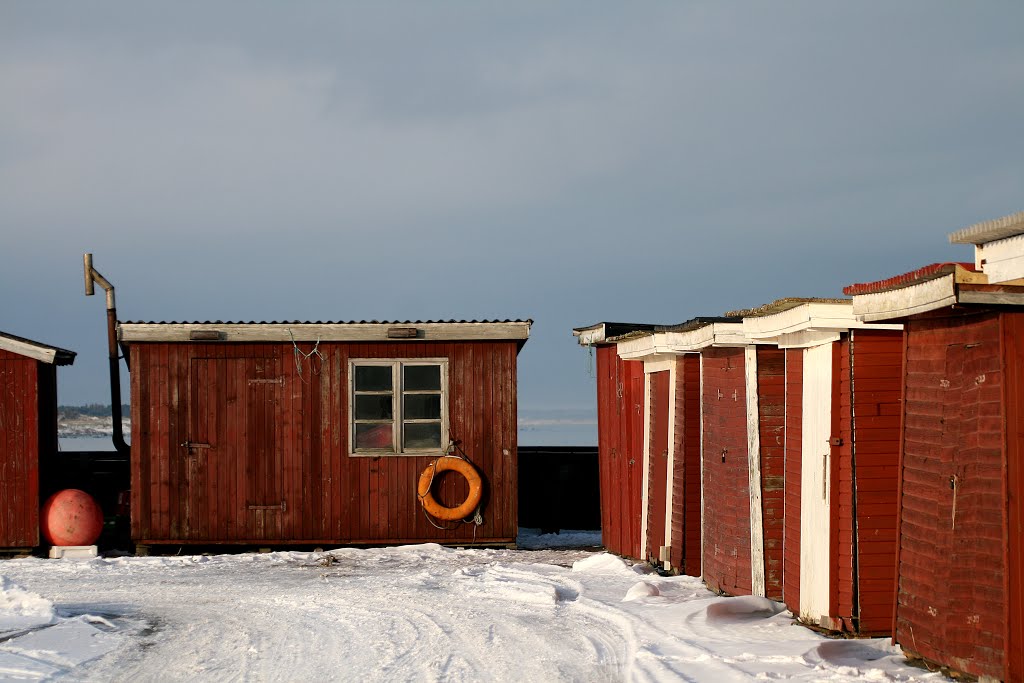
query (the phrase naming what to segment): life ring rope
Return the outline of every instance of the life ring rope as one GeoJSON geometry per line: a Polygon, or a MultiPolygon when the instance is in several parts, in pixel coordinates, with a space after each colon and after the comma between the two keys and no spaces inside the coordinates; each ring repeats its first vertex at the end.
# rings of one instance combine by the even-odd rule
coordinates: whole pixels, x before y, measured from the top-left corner
{"type": "Polygon", "coordinates": [[[417,495],[428,521],[438,529],[451,529],[453,527],[439,526],[434,519],[444,522],[458,522],[482,524],[479,508],[482,497],[482,477],[473,464],[457,446],[457,442],[452,441],[446,454],[430,462],[420,475],[417,488],[417,495]],[[466,499],[458,506],[450,508],[439,503],[434,497],[432,491],[436,475],[445,471],[453,471],[459,473],[466,479],[469,489],[466,499]],[[457,447],[460,454],[452,453],[457,447]]]}

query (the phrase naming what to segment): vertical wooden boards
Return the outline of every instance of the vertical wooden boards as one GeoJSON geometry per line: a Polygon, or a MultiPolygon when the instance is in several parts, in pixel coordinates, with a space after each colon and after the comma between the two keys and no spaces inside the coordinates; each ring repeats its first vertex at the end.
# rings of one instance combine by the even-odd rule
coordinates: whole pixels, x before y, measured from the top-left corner
{"type": "Polygon", "coordinates": [[[866,635],[891,634],[894,596],[900,419],[902,382],[902,331],[855,330],[850,333],[850,396],[852,433],[841,435],[852,447],[852,471],[855,488],[856,575],[857,601],[853,613],[859,617],[859,632],[866,635]]]}
{"type": "Polygon", "coordinates": [[[794,614],[798,614],[800,607],[800,561],[802,454],[803,370],[803,349],[785,349],[785,399],[786,403],[785,422],[785,514],[783,545],[783,597],[786,604],[794,614]]]}
{"type": "Polygon", "coordinates": [[[671,513],[672,545],[670,555],[673,568],[686,575],[701,576],[700,459],[700,354],[686,354],[676,360],[674,400],[675,404],[673,434],[672,509],[671,513]]]}
{"type": "Polygon", "coordinates": [[[800,573],[800,599],[799,614],[802,619],[817,624],[822,617],[830,615],[831,597],[831,458],[829,441],[832,427],[832,395],[833,347],[830,343],[804,349],[803,376],[801,450],[800,573]]]}
{"type": "Polygon", "coordinates": [[[785,420],[786,402],[785,351],[776,347],[758,346],[757,351],[758,423],[759,436],[761,492],[766,596],[774,600],[783,601],[785,498],[785,420]]]}
{"type": "MultiPolygon", "coordinates": [[[[516,342],[449,342],[343,343],[321,343],[323,358],[308,356],[314,345],[300,344],[301,355],[288,343],[136,343],[132,345],[132,416],[133,538],[140,543],[291,543],[512,542],[516,535],[516,342]],[[484,524],[432,525],[423,516],[415,491],[418,476],[434,456],[351,456],[348,443],[349,359],[447,359],[449,423],[456,438],[485,479],[484,524]]],[[[439,482],[438,496],[451,504],[465,496],[466,483],[453,475],[439,482]]]]}
{"type": "MultiPolygon", "coordinates": [[[[29,548],[39,544],[38,512],[40,503],[38,482],[41,443],[40,424],[40,402],[41,362],[0,349],[0,547],[29,548]]],[[[48,409],[55,413],[56,407],[55,401],[48,409]]]]}
{"type": "Polygon", "coordinates": [[[1006,441],[1008,521],[1007,578],[1007,645],[1006,680],[1024,680],[1024,312],[1017,310],[1002,314],[1003,330],[1003,351],[1007,373],[1004,387],[1005,423],[1007,427],[1006,441]]]}
{"type": "Polygon", "coordinates": [[[640,551],[643,421],[643,364],[638,362],[626,362],[617,357],[615,346],[599,346],[597,350],[599,443],[599,472],[601,492],[602,542],[609,551],[625,556],[639,558],[640,551]]]}
{"type": "Polygon", "coordinates": [[[670,371],[650,372],[650,440],[648,456],[649,470],[648,474],[647,517],[647,559],[660,564],[660,548],[665,545],[666,533],[667,480],[669,448],[669,429],[670,371]]]}
{"type": "Polygon", "coordinates": [[[899,568],[896,640],[909,652],[969,674],[1003,679],[1006,674],[1006,580],[1005,554],[1008,544],[1006,525],[1006,438],[1003,410],[1005,374],[999,313],[970,313],[913,318],[906,324],[907,346],[899,568]]]}
{"type": "Polygon", "coordinates": [[[703,402],[703,458],[704,532],[702,574],[709,588],[718,592],[745,596],[752,592],[750,552],[750,507],[748,482],[747,433],[745,389],[744,349],[709,347],[702,352],[703,372],[702,398],[703,402]]]}

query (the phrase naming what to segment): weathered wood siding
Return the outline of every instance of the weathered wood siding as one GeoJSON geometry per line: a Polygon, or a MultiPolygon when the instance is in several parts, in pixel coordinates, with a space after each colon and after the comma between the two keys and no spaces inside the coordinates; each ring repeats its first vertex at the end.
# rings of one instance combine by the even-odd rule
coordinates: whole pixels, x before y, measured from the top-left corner
{"type": "Polygon", "coordinates": [[[673,461],[672,536],[671,560],[672,566],[688,576],[701,576],[701,469],[700,358],[699,354],[686,354],[676,359],[676,376],[673,461]]]}
{"type": "MultiPolygon", "coordinates": [[[[392,543],[425,541],[510,542],[516,537],[516,343],[411,342],[407,343],[320,343],[325,360],[316,373],[307,360],[300,374],[291,345],[252,343],[136,343],[131,345],[132,433],[132,538],[139,543],[392,543]],[[417,477],[434,456],[350,457],[348,443],[349,359],[448,358],[449,428],[485,479],[483,525],[457,524],[450,530],[437,530],[423,513],[416,497],[417,477]],[[184,448],[185,441],[209,443],[210,448],[184,448]]],[[[464,499],[465,481],[447,472],[441,479],[438,495],[449,506],[464,499]]]]}
{"type": "MultiPolygon", "coordinates": [[[[848,423],[853,432],[841,434],[845,444],[850,443],[850,464],[845,466],[840,478],[841,499],[850,483],[856,486],[849,492],[855,496],[856,512],[853,525],[841,524],[843,533],[856,530],[856,594],[850,593],[849,613],[842,607],[839,614],[859,616],[857,628],[863,635],[879,635],[891,633],[894,596],[899,445],[902,374],[902,331],[854,330],[850,334],[849,352],[843,365],[851,370],[843,372],[844,396],[844,424],[848,423]]],[[[840,505],[840,515],[847,515],[846,502],[840,505]]],[[[847,592],[841,589],[840,595],[845,601],[847,592]]]]}
{"type": "Polygon", "coordinates": [[[784,438],[786,398],[785,369],[785,351],[774,347],[758,347],[757,351],[758,421],[761,464],[762,508],[766,596],[774,600],[783,600],[783,556],[785,513],[785,445],[784,438]]]}
{"type": "Polygon", "coordinates": [[[596,352],[600,480],[601,496],[602,542],[609,551],[628,557],[639,558],[641,541],[643,437],[643,399],[644,385],[643,364],[639,362],[626,362],[619,358],[613,345],[598,347],[596,352]]]}
{"type": "Polygon", "coordinates": [[[749,480],[747,444],[746,385],[744,370],[744,349],[709,347],[702,352],[703,374],[703,464],[704,526],[703,577],[711,590],[734,595],[749,595],[752,591],[749,480]]]}
{"type": "Polygon", "coordinates": [[[992,312],[914,317],[906,324],[907,348],[900,532],[899,581],[896,615],[896,640],[911,653],[973,675],[1006,678],[1007,569],[1004,562],[1009,544],[1007,521],[1006,438],[1004,403],[1007,379],[1004,369],[1000,315],[992,312]]]}
{"type": "Polygon", "coordinates": [[[799,613],[800,601],[800,543],[801,477],[802,435],[803,349],[785,349],[786,377],[785,383],[786,401],[785,430],[785,499],[783,593],[783,600],[794,614],[799,613]]]}
{"type": "Polygon", "coordinates": [[[650,374],[650,422],[648,462],[647,529],[646,549],[647,559],[660,564],[660,548],[665,545],[666,529],[668,456],[669,434],[670,371],[658,371],[650,374]]]}
{"type": "Polygon", "coordinates": [[[1008,629],[1006,679],[1014,681],[1024,680],[1024,312],[1017,310],[1003,314],[1003,340],[1006,374],[1004,399],[1005,409],[1005,423],[1008,429],[1006,458],[1007,466],[1008,535],[1009,539],[1007,562],[1008,592],[1008,608],[1006,621],[1008,629]]]}
{"type": "Polygon", "coordinates": [[[0,547],[17,548],[30,548],[39,544],[39,469],[41,457],[56,452],[56,374],[53,366],[7,351],[0,350],[0,547]]]}

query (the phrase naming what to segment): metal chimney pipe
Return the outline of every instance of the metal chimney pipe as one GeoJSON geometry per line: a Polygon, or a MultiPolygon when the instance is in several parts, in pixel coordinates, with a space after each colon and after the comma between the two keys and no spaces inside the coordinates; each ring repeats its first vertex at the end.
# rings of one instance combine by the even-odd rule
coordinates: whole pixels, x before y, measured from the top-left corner
{"type": "Polygon", "coordinates": [[[113,429],[112,439],[116,452],[127,456],[130,452],[130,446],[125,442],[121,421],[121,401],[119,367],[119,357],[116,330],[117,320],[114,289],[113,285],[102,276],[92,265],[92,253],[84,253],[85,296],[94,295],[94,283],[98,284],[105,290],[106,296],[108,343],[108,351],[113,429]]]}

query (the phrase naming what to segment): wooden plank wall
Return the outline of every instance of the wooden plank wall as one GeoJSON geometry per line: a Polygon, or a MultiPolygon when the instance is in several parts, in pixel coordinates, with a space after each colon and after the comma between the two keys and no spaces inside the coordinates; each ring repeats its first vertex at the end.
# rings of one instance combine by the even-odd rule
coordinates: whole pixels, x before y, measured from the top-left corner
{"type": "Polygon", "coordinates": [[[899,569],[895,640],[908,652],[976,676],[1005,677],[1006,628],[1005,624],[1007,601],[1004,556],[1007,546],[1005,469],[1006,464],[1000,317],[994,312],[970,313],[940,317],[914,317],[905,325],[908,337],[906,373],[899,569]]]}
{"type": "Polygon", "coordinates": [[[602,542],[609,551],[628,557],[640,558],[640,526],[642,510],[643,364],[638,362],[626,362],[618,357],[615,346],[611,345],[597,348],[597,379],[600,483],[601,491],[602,542]]]}
{"type": "Polygon", "coordinates": [[[832,380],[835,388],[832,405],[833,437],[839,437],[841,444],[830,447],[832,471],[831,481],[832,519],[830,530],[832,534],[832,556],[830,616],[835,617],[842,630],[853,631],[856,600],[854,562],[854,495],[855,489],[853,459],[853,432],[851,348],[849,335],[845,334],[833,346],[836,352],[836,363],[833,370],[832,380]]]}
{"type": "Polygon", "coordinates": [[[672,566],[684,574],[699,577],[701,573],[701,475],[700,358],[699,354],[686,354],[676,360],[675,416],[673,434],[674,443],[672,531],[672,541],[671,558],[672,566]]]}
{"type": "MultiPolygon", "coordinates": [[[[131,346],[132,420],[132,537],[139,543],[392,543],[426,541],[509,542],[516,537],[516,343],[450,343],[414,342],[389,344],[321,343],[325,361],[314,368],[307,359],[299,366],[290,344],[135,344],[131,346]],[[450,428],[485,479],[483,525],[457,524],[450,529],[437,529],[426,519],[416,497],[417,477],[434,456],[349,457],[348,450],[348,362],[350,358],[448,358],[450,428]],[[214,448],[193,450],[192,456],[180,443],[214,437],[214,448]],[[277,448],[262,451],[269,440],[277,448]],[[204,406],[190,413],[191,404],[204,406]]],[[[466,489],[461,476],[442,476],[438,496],[449,505],[462,500],[466,489]]],[[[312,344],[300,344],[302,351],[310,352],[312,344]]]]}
{"type": "Polygon", "coordinates": [[[783,593],[784,602],[794,614],[799,614],[800,606],[800,536],[802,436],[803,349],[785,349],[786,366],[785,469],[785,499],[783,593]]]}
{"type": "Polygon", "coordinates": [[[895,571],[900,415],[902,405],[902,331],[856,330],[851,332],[850,355],[852,369],[849,403],[852,407],[851,419],[852,435],[841,435],[853,445],[852,473],[854,477],[856,502],[857,565],[856,569],[857,603],[850,614],[859,615],[858,628],[863,635],[891,634],[895,571]]]}
{"type": "Polygon", "coordinates": [[[703,576],[710,590],[733,595],[749,595],[752,591],[750,525],[749,472],[747,451],[746,386],[744,371],[744,348],[710,348],[703,350],[703,398],[704,426],[703,445],[704,537],[703,576]]]}
{"type": "MultiPolygon", "coordinates": [[[[35,360],[0,349],[0,547],[13,548],[30,548],[39,544],[39,517],[40,405],[44,393],[39,390],[53,374],[52,369],[35,360]]],[[[55,420],[56,403],[50,409],[55,420]]]]}
{"type": "Polygon", "coordinates": [[[666,527],[669,428],[670,371],[661,371],[650,374],[650,442],[648,458],[649,468],[648,476],[647,537],[646,547],[648,559],[660,565],[660,547],[665,545],[666,527]]]}
{"type": "Polygon", "coordinates": [[[785,410],[786,406],[785,351],[776,347],[761,346],[757,350],[758,417],[761,458],[762,514],[763,526],[766,597],[781,601],[783,597],[783,549],[785,514],[785,410]]]}
{"type": "Polygon", "coordinates": [[[1009,430],[1007,434],[1007,486],[1009,543],[1007,562],[1008,593],[1007,640],[1006,680],[1024,680],[1024,313],[1016,309],[1002,314],[1005,363],[1007,370],[1005,386],[1005,421],[1009,430]]]}

